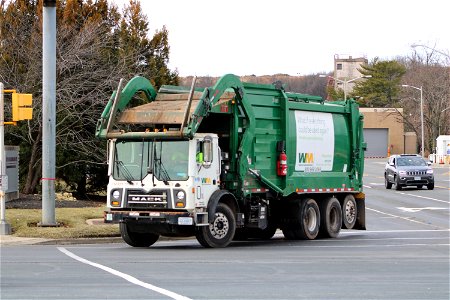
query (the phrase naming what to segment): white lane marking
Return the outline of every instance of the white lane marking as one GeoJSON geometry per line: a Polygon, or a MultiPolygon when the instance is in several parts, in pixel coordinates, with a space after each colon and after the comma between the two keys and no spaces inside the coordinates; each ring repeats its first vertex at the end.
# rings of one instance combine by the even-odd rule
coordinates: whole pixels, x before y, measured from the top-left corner
{"type": "Polygon", "coordinates": [[[440,227],[432,224],[429,224],[424,222],[416,221],[418,220],[413,220],[408,217],[403,217],[387,213],[379,211],[374,209],[368,208],[366,207],[367,210],[369,210],[385,215],[401,219],[416,223],[425,225],[438,227],[440,227]]]}
{"type": "Polygon", "coordinates": [[[363,187],[371,189],[372,187],[367,185],[363,185],[363,187]]]}
{"type": "Polygon", "coordinates": [[[429,207],[415,208],[401,207],[397,207],[397,209],[407,212],[416,213],[414,212],[419,212],[423,210],[447,210],[450,208],[434,207],[429,207]]]}
{"type": "Polygon", "coordinates": [[[418,195],[405,193],[401,192],[396,192],[403,195],[406,195],[420,198],[430,200],[439,202],[444,203],[450,204],[450,201],[446,201],[433,198],[429,197],[422,196],[418,195]]]}
{"type": "Polygon", "coordinates": [[[359,231],[355,230],[349,231],[341,231],[340,234],[356,234],[375,233],[411,233],[430,232],[450,232],[450,229],[428,229],[430,230],[425,229],[425,230],[379,230],[375,230],[369,231],[371,230],[363,231],[359,231]]]}
{"type": "Polygon", "coordinates": [[[113,269],[94,262],[92,262],[76,255],[66,249],[62,247],[57,247],[58,250],[70,257],[82,263],[101,269],[114,275],[122,278],[132,283],[164,295],[173,299],[180,300],[191,300],[190,298],[183,296],[167,290],[139,280],[136,278],[129,275],[113,269]]]}
{"type": "Polygon", "coordinates": [[[412,247],[410,246],[418,247],[416,246],[425,247],[438,247],[442,246],[446,247],[450,246],[450,244],[446,243],[438,244],[418,243],[414,243],[416,244],[394,244],[390,245],[386,244],[382,244],[376,245],[378,244],[364,245],[299,245],[301,246],[292,245],[292,247],[311,248],[366,248],[385,247],[412,247]]]}

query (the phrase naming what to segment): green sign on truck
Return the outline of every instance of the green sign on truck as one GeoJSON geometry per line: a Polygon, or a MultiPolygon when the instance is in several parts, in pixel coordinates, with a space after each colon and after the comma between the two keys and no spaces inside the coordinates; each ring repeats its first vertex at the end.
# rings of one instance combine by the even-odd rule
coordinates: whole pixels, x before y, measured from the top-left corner
{"type": "Polygon", "coordinates": [[[105,222],[119,222],[122,237],[130,246],[147,247],[155,243],[160,236],[195,236],[201,245],[208,247],[225,247],[235,239],[270,239],[279,228],[287,239],[314,239],[318,237],[337,237],[341,229],[365,229],[365,197],[361,190],[364,165],[363,118],[354,100],[327,102],[320,97],[286,92],[281,84],[265,85],[241,82],[238,76],[229,74],[220,78],[215,86],[202,89],[195,88],[195,78],[190,88],[175,86],[162,86],[157,92],[148,80],[142,77],[134,77],[122,89],[122,81],[108,103],[98,123],[96,135],[108,140],[109,181],[105,222]]]}

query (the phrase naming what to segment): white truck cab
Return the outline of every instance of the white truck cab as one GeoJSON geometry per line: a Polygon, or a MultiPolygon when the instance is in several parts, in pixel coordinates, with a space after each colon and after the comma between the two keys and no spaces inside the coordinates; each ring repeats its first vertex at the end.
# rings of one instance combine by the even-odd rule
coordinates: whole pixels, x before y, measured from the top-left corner
{"type": "Polygon", "coordinates": [[[121,221],[125,218],[163,218],[170,223],[178,225],[207,225],[207,204],[212,194],[220,188],[221,158],[217,134],[197,133],[192,140],[122,140],[114,139],[110,140],[108,161],[109,165],[109,181],[107,191],[107,206],[110,210],[106,214],[106,221],[121,221]],[[176,214],[176,212],[183,212],[183,214],[176,214]]]}

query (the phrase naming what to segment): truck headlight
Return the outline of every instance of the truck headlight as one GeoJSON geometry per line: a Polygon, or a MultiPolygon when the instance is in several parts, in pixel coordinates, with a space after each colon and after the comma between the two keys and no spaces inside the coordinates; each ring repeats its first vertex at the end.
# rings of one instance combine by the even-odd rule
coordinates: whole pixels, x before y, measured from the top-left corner
{"type": "Polygon", "coordinates": [[[112,194],[112,198],[115,200],[119,200],[120,198],[120,191],[116,190],[114,190],[112,194]]]}
{"type": "Polygon", "coordinates": [[[121,206],[121,202],[122,194],[121,190],[116,190],[118,189],[111,191],[110,198],[110,202],[111,206],[115,207],[119,207],[121,206]]]}
{"type": "Polygon", "coordinates": [[[406,171],[399,171],[399,175],[402,176],[406,176],[406,171]]]}
{"type": "Polygon", "coordinates": [[[179,191],[177,194],[177,199],[179,200],[183,200],[185,199],[185,195],[184,191],[179,191]]]}
{"type": "Polygon", "coordinates": [[[184,191],[180,190],[181,191],[176,192],[176,195],[177,199],[175,204],[176,208],[184,208],[186,205],[186,195],[184,191]]]}

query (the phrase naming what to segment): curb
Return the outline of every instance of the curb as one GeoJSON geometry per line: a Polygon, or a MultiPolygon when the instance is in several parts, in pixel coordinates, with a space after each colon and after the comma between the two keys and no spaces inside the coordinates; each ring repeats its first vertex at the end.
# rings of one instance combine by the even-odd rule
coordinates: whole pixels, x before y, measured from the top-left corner
{"type": "Polygon", "coordinates": [[[9,246],[32,245],[64,245],[87,244],[93,244],[116,243],[123,242],[122,237],[116,237],[94,238],[85,238],[63,239],[55,239],[33,238],[22,237],[8,236],[1,236],[0,241],[0,247],[9,246]]]}

